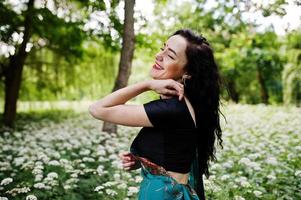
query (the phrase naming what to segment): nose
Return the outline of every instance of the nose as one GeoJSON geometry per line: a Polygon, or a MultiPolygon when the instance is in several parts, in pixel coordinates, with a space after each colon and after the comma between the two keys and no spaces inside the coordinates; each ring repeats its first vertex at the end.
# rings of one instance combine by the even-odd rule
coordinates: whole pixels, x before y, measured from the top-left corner
{"type": "Polygon", "coordinates": [[[163,58],[160,53],[161,52],[157,53],[155,58],[157,59],[155,60],[162,61],[163,61],[163,58]]]}

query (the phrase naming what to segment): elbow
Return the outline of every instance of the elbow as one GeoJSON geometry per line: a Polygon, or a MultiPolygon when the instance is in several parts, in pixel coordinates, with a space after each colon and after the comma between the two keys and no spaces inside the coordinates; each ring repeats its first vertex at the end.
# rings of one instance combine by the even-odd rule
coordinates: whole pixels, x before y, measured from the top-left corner
{"type": "Polygon", "coordinates": [[[98,110],[94,104],[93,104],[89,106],[88,111],[90,115],[97,119],[101,119],[101,116],[99,114],[99,108],[98,110]]]}

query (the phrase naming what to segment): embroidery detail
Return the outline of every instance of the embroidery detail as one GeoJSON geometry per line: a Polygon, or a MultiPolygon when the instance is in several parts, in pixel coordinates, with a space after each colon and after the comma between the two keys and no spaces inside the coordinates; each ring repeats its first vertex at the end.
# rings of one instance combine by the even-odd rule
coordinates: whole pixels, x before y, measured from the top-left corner
{"type": "MultiPolygon", "coordinates": [[[[195,190],[188,184],[186,184],[177,183],[171,175],[167,172],[165,168],[154,163],[147,159],[147,158],[139,156],[132,154],[135,159],[139,161],[140,161],[142,167],[147,170],[151,173],[155,175],[161,175],[169,177],[171,181],[171,184],[173,188],[172,192],[175,197],[176,195],[176,199],[180,198],[183,196],[183,192],[180,191],[180,187],[175,187],[179,184],[178,186],[182,186],[181,185],[187,188],[189,192],[192,196],[197,196],[197,194],[195,190]]],[[[165,187],[165,191],[167,191],[169,187],[165,187]]]]}

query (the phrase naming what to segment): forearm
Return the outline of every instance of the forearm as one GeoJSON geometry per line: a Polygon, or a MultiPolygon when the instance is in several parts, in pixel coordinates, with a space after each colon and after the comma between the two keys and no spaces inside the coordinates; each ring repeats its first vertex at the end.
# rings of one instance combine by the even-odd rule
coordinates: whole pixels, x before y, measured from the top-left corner
{"type": "Polygon", "coordinates": [[[99,100],[95,103],[92,105],[97,107],[100,106],[105,107],[109,107],[117,105],[124,104],[129,100],[146,91],[150,90],[150,83],[149,85],[150,80],[146,80],[146,81],[136,83],[123,88],[119,89],[108,95],[99,100]]]}

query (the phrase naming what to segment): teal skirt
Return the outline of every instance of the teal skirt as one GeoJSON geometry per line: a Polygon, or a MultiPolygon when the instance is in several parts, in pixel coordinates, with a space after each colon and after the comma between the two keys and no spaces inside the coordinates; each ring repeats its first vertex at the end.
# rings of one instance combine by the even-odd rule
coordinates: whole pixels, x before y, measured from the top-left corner
{"type": "Polygon", "coordinates": [[[140,189],[138,195],[138,200],[199,200],[197,194],[193,188],[188,184],[183,184],[179,183],[171,176],[168,173],[163,167],[155,164],[143,157],[138,156],[133,154],[136,160],[140,161],[141,165],[141,174],[143,178],[142,182],[140,184],[140,189]]]}

